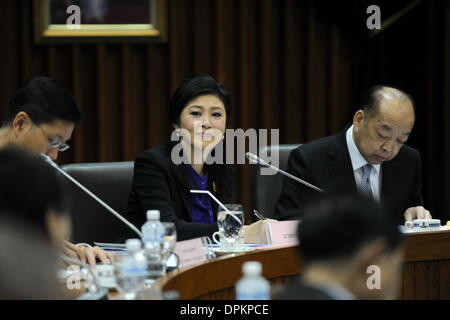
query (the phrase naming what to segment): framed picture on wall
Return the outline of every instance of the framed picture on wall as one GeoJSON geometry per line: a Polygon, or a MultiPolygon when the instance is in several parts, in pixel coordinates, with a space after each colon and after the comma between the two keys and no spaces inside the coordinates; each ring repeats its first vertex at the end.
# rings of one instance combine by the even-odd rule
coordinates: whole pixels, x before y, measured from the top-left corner
{"type": "Polygon", "coordinates": [[[167,0],[34,0],[34,24],[35,42],[42,43],[66,42],[70,43],[103,42],[167,42],[167,0]]]}

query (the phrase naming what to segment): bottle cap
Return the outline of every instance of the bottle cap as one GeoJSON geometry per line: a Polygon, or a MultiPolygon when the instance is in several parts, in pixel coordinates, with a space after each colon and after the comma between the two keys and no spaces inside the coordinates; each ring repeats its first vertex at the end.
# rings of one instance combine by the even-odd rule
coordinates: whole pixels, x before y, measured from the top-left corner
{"type": "Polygon", "coordinates": [[[262,270],[262,266],[260,262],[252,261],[250,261],[243,264],[243,271],[244,275],[249,275],[253,276],[260,275],[262,270]]]}
{"type": "Polygon", "coordinates": [[[160,218],[160,211],[158,210],[148,210],[146,214],[147,214],[147,220],[159,220],[160,218]]]}
{"type": "Polygon", "coordinates": [[[141,249],[141,240],[137,239],[128,239],[126,242],[126,249],[130,251],[133,251],[141,249]]]}

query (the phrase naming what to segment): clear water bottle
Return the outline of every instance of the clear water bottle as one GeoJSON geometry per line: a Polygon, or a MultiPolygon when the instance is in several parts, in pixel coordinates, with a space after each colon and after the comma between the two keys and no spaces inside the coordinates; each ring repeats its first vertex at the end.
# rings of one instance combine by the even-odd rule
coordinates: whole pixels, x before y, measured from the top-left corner
{"type": "Polygon", "coordinates": [[[162,248],[164,233],[164,228],[160,221],[160,212],[157,210],[148,210],[147,213],[147,221],[142,227],[142,237],[144,244],[144,254],[147,260],[147,279],[155,279],[164,275],[165,275],[166,268],[163,261],[162,252],[162,248]]]}
{"type": "Polygon", "coordinates": [[[125,299],[130,300],[136,299],[137,296],[140,290],[144,289],[147,270],[147,261],[143,253],[140,239],[127,239],[126,244],[127,254],[122,257],[120,263],[120,270],[119,275],[116,280],[121,292],[123,292],[125,299]]]}
{"type": "Polygon", "coordinates": [[[262,267],[261,263],[252,261],[244,263],[242,268],[244,276],[236,283],[236,300],[270,300],[270,285],[268,281],[261,276],[262,267]]]}

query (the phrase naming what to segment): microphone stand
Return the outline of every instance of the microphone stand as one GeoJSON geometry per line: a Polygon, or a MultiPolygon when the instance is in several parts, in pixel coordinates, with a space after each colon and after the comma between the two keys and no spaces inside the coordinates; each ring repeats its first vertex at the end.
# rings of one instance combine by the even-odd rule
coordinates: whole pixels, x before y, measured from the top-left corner
{"type": "Polygon", "coordinates": [[[246,157],[252,162],[272,169],[276,172],[278,172],[314,190],[319,192],[323,192],[325,191],[305,181],[286,172],[274,166],[269,164],[257,156],[249,152],[247,154],[246,152],[246,157]]]}

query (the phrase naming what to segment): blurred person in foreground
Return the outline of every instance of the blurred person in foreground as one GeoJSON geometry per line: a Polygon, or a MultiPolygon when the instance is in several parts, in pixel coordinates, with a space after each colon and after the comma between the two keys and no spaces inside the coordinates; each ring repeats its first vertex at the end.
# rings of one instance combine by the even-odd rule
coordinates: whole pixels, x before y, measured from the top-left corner
{"type": "Polygon", "coordinates": [[[57,278],[58,259],[57,252],[48,242],[42,234],[18,221],[15,221],[13,213],[0,212],[0,300],[36,300],[61,299],[63,294],[57,278]]]}
{"type": "Polygon", "coordinates": [[[299,252],[303,267],[303,272],[299,279],[288,287],[276,298],[282,300],[328,300],[379,299],[396,299],[401,281],[401,268],[404,248],[401,234],[397,226],[379,205],[361,195],[334,194],[320,200],[315,204],[307,208],[304,218],[298,225],[299,252]],[[381,271],[378,278],[377,270],[381,271]]]}
{"type": "MultiPolygon", "coordinates": [[[[95,259],[93,255],[89,256],[84,255],[78,256],[66,243],[65,239],[69,237],[71,228],[70,218],[67,212],[62,185],[54,169],[36,157],[34,153],[30,153],[15,147],[7,147],[0,150],[0,205],[1,218],[18,222],[30,228],[45,238],[62,253],[69,257],[87,262],[92,266],[95,265],[95,259]]],[[[110,253],[107,257],[102,251],[98,253],[100,260],[106,262],[113,257],[110,253]]]]}

